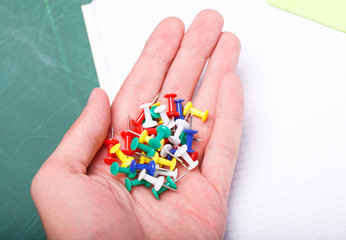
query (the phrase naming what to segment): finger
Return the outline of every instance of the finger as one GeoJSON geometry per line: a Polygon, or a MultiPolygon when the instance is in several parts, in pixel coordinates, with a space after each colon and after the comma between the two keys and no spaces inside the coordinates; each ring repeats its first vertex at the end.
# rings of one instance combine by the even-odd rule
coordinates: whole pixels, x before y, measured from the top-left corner
{"type": "MultiPolygon", "coordinates": [[[[179,98],[190,100],[193,94],[196,85],[206,62],[214,48],[220,36],[223,25],[223,18],[219,13],[213,10],[204,10],[198,14],[187,31],[182,41],[181,46],[168,72],[161,91],[163,93],[173,93],[177,94],[179,98]]],[[[163,101],[163,96],[159,98],[163,101]]]]}
{"type": "Polygon", "coordinates": [[[214,128],[208,144],[206,148],[204,159],[201,168],[201,172],[215,188],[219,191],[220,195],[227,199],[239,149],[242,128],[244,103],[243,98],[243,91],[241,82],[237,76],[233,73],[225,74],[221,81],[219,95],[217,99],[217,104],[214,128]]]}
{"type": "Polygon", "coordinates": [[[72,171],[80,173],[85,173],[88,166],[102,144],[106,136],[110,122],[110,111],[108,98],[105,92],[101,89],[96,88],[92,92],[89,98],[89,101],[87,105],[80,116],[65,135],[57,148],[47,161],[47,163],[55,163],[67,168],[72,171]]]}
{"type": "Polygon", "coordinates": [[[200,159],[203,159],[203,151],[208,143],[209,138],[214,125],[216,108],[219,108],[216,104],[217,98],[219,91],[226,91],[218,86],[226,74],[235,73],[237,67],[240,50],[240,41],[235,35],[229,32],[223,32],[212,54],[208,64],[203,82],[199,91],[193,104],[198,109],[204,111],[208,110],[209,112],[208,119],[204,122],[194,116],[193,127],[199,131],[197,137],[202,139],[204,141],[194,144],[194,150],[199,152],[200,159]]]}
{"type": "Polygon", "coordinates": [[[125,129],[127,116],[129,115],[133,118],[136,118],[140,112],[139,106],[143,103],[152,101],[161,88],[163,80],[173,59],[178,51],[180,43],[184,33],[184,26],[181,20],[172,17],[164,20],[158,25],[149,38],[139,58],[120,89],[112,105],[112,124],[116,133],[120,132],[125,129]]]}

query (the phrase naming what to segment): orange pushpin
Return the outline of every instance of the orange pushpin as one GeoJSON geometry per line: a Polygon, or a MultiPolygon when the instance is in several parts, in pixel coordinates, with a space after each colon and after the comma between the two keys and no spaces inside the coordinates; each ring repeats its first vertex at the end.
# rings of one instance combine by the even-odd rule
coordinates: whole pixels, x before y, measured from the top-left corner
{"type": "Polygon", "coordinates": [[[192,102],[189,101],[185,106],[184,108],[183,115],[185,116],[187,115],[189,110],[191,109],[191,114],[195,116],[200,117],[202,120],[202,122],[205,122],[208,116],[209,111],[207,110],[204,112],[200,110],[193,107],[192,102]]]}
{"type": "Polygon", "coordinates": [[[127,157],[120,149],[120,145],[121,146],[118,142],[118,144],[114,145],[110,150],[109,152],[111,153],[115,153],[121,161],[122,162],[121,167],[128,167],[131,163],[131,161],[135,158],[131,157],[127,157]]]}

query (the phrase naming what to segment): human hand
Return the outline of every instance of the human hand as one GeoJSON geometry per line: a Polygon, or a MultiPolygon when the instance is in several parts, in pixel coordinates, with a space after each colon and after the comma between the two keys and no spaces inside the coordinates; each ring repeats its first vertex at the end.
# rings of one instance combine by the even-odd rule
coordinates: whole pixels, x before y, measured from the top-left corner
{"type": "MultiPolygon", "coordinates": [[[[177,18],[168,18],[161,22],[151,35],[134,67],[126,79],[110,108],[108,98],[102,89],[94,89],[82,114],[65,135],[58,147],[43,165],[33,180],[31,188],[31,192],[48,238],[56,239],[85,238],[109,239],[113,238],[122,239],[219,239],[223,237],[226,228],[228,195],[240,143],[243,113],[243,94],[241,82],[235,74],[240,48],[239,40],[232,33],[222,32],[223,20],[220,14],[211,10],[205,10],[198,14],[191,26],[185,34],[183,23],[177,18]],[[193,105],[200,109],[209,110],[208,120],[203,124],[198,118],[194,119],[194,129],[198,129],[198,135],[203,141],[193,146],[199,153],[200,166],[177,183],[178,192],[167,191],[160,196],[160,200],[155,199],[151,191],[144,187],[138,187],[129,192],[124,185],[124,177],[111,175],[109,168],[103,161],[107,150],[102,146],[110,125],[114,128],[115,138],[121,141],[120,132],[127,128],[127,116],[137,117],[140,111],[138,107],[142,102],[151,102],[158,92],[165,93],[175,92],[179,98],[190,100],[206,61],[210,58],[203,83],[193,105]]],[[[168,101],[161,96],[158,101],[164,103],[168,101]]]]}

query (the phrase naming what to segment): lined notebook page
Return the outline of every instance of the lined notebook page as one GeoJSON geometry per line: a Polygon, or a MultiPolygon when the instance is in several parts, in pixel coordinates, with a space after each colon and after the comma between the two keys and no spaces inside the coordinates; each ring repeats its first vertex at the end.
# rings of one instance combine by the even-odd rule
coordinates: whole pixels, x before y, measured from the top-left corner
{"type": "MultiPolygon", "coordinates": [[[[226,29],[235,32],[241,40],[242,44],[238,73],[244,84],[245,108],[243,135],[238,161],[230,193],[228,224],[224,239],[345,239],[346,233],[346,66],[346,34],[267,5],[264,1],[244,0],[240,1],[229,1],[220,9],[225,18],[226,29]]],[[[123,16],[130,13],[141,17],[140,1],[122,2],[120,6],[116,1],[99,0],[83,7],[83,11],[101,87],[106,85],[109,80],[115,81],[118,86],[133,64],[150,33],[160,20],[169,15],[175,15],[182,18],[188,25],[200,8],[214,8],[203,1],[190,1],[184,8],[180,6],[172,12],[161,11],[162,5],[153,5],[153,1],[148,1],[144,18],[128,25],[123,16]],[[138,40],[138,42],[125,42],[122,35],[138,40]],[[118,52],[114,46],[120,43],[124,50],[118,52]],[[113,73],[120,72],[117,79],[113,73]],[[145,33],[139,31],[145,28],[145,33]],[[162,16],[161,12],[168,15],[162,16]]]]}

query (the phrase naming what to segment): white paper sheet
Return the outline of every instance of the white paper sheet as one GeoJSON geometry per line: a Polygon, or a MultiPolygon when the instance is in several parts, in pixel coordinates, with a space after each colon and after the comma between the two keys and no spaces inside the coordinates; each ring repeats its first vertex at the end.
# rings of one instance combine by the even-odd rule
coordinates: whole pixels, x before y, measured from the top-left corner
{"type": "Polygon", "coordinates": [[[245,98],[245,113],[243,135],[240,152],[230,195],[228,226],[224,239],[346,239],[346,233],[346,47],[346,35],[340,32],[268,5],[263,1],[254,0],[230,1],[171,1],[167,2],[155,0],[143,1],[124,1],[98,0],[82,7],[100,84],[112,98],[135,62],[147,38],[157,24],[164,18],[170,16],[180,17],[188,26],[197,12],[205,8],[213,8],[219,10],[225,18],[225,29],[237,33],[242,43],[242,51],[238,69],[238,73],[244,84],[245,98]]]}

